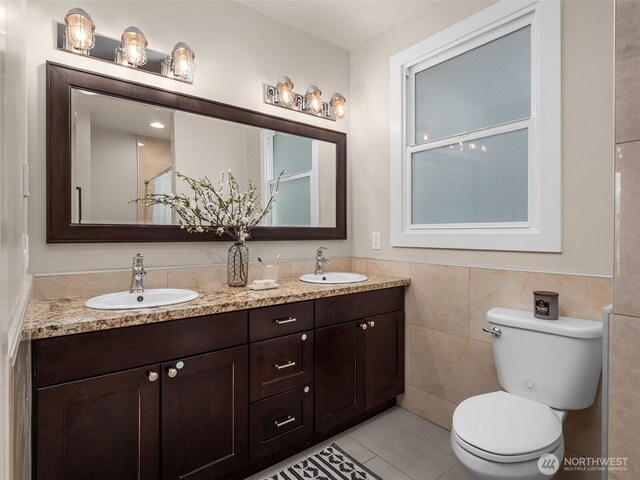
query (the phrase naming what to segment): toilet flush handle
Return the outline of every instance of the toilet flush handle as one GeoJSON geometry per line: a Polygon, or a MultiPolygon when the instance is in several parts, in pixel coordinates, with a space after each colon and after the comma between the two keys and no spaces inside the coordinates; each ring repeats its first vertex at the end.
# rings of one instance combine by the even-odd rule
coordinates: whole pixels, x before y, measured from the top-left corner
{"type": "Polygon", "coordinates": [[[482,328],[483,331],[492,334],[493,336],[500,337],[502,334],[502,332],[500,328],[498,327],[492,327],[491,329],[484,327],[486,328],[482,328]]]}

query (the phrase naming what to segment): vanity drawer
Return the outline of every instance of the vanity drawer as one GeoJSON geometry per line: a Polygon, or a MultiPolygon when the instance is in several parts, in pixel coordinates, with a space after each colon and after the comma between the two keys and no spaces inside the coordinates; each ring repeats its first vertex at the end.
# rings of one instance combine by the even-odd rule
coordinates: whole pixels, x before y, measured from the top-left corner
{"type": "Polygon", "coordinates": [[[90,377],[184,357],[215,351],[247,343],[248,332],[246,311],[239,311],[164,322],[37,340],[34,346],[36,386],[41,387],[90,377]]]}
{"type": "Polygon", "coordinates": [[[313,382],[314,376],[314,331],[310,331],[250,344],[250,401],[256,401],[313,382]]]}
{"type": "Polygon", "coordinates": [[[313,301],[300,302],[249,310],[249,338],[251,342],[258,341],[313,329],[313,301]]]}
{"type": "Polygon", "coordinates": [[[404,287],[396,287],[392,288],[319,299],[315,301],[315,322],[316,328],[337,324],[395,311],[399,311],[404,309],[404,287]]]}
{"type": "Polygon", "coordinates": [[[252,404],[249,411],[250,439],[250,458],[254,460],[287,447],[292,446],[310,437],[313,433],[313,388],[311,384],[252,404]]]}

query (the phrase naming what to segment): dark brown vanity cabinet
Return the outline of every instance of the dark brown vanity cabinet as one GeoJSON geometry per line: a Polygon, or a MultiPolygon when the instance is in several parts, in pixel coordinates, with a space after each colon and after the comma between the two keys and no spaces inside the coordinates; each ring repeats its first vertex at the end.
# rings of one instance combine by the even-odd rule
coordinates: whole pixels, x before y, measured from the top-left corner
{"type": "Polygon", "coordinates": [[[316,326],[329,325],[316,330],[316,390],[315,427],[317,432],[325,431],[344,423],[358,415],[396,397],[404,391],[404,293],[402,288],[390,289],[328,298],[316,301],[316,326]]]}
{"type": "Polygon", "coordinates": [[[36,448],[34,452],[37,480],[145,480],[212,479],[246,466],[248,451],[248,381],[247,312],[245,311],[40,340],[35,342],[35,422],[36,448]],[[140,366],[112,373],[114,367],[140,366]]]}
{"type": "Polygon", "coordinates": [[[359,422],[391,406],[403,390],[404,360],[404,287],[374,291],[165,322],[36,340],[34,344],[34,459],[37,480],[186,480],[240,479],[359,422]]]}
{"type": "Polygon", "coordinates": [[[250,339],[260,340],[250,343],[250,362],[251,366],[250,395],[251,404],[249,408],[250,428],[250,459],[256,460],[275,452],[307,442],[313,437],[314,373],[314,361],[313,300],[291,304],[258,309],[250,311],[249,330],[250,339]]]}

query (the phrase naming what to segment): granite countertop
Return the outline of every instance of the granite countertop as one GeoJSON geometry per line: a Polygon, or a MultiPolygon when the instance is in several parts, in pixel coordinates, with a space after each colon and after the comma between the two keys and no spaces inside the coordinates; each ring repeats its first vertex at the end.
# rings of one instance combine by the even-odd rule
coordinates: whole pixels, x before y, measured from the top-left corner
{"type": "Polygon", "coordinates": [[[303,283],[296,278],[286,279],[279,282],[281,288],[261,291],[253,291],[246,288],[229,287],[225,284],[215,284],[205,288],[193,289],[201,295],[196,300],[186,303],[154,308],[123,310],[94,310],[84,306],[85,298],[63,298],[52,300],[32,300],[29,305],[28,318],[23,331],[23,340],[47,338],[180,319],[246,309],[290,303],[327,297],[410,285],[410,279],[383,275],[368,275],[369,279],[360,283],[325,285],[303,283]]]}

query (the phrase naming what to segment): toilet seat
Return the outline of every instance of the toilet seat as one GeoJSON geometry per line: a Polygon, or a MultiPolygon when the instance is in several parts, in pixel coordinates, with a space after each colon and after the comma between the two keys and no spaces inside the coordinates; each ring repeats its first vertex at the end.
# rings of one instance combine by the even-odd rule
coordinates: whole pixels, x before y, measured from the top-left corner
{"type": "Polygon", "coordinates": [[[499,391],[472,397],[459,404],[454,413],[452,430],[454,439],[462,448],[475,455],[488,460],[503,463],[521,462],[540,457],[543,454],[553,450],[562,442],[562,424],[558,416],[549,406],[505,392],[499,391]]]}

